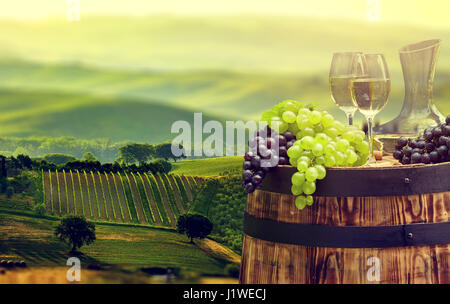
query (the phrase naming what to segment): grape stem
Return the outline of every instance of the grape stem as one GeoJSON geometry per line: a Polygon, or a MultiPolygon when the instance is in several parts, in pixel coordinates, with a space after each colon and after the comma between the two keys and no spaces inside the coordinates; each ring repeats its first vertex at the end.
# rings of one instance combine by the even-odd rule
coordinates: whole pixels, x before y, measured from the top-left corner
{"type": "Polygon", "coordinates": [[[349,126],[352,126],[353,124],[353,113],[349,112],[347,113],[346,114],[348,121],[349,126]]]}
{"type": "Polygon", "coordinates": [[[372,160],[374,158],[373,149],[373,118],[371,117],[367,117],[368,127],[368,132],[369,150],[372,160]]]}

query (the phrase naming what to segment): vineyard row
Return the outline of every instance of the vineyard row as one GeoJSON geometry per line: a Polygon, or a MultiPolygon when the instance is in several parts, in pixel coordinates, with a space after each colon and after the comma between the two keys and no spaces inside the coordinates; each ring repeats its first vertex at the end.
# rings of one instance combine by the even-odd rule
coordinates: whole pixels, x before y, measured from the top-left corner
{"type": "Polygon", "coordinates": [[[77,215],[82,215],[89,219],[104,221],[176,227],[177,218],[189,208],[192,202],[194,192],[202,181],[201,178],[189,176],[178,176],[162,174],[140,173],[110,173],[66,171],[42,171],[43,179],[44,199],[47,213],[58,216],[62,216],[70,214],[77,215]]]}

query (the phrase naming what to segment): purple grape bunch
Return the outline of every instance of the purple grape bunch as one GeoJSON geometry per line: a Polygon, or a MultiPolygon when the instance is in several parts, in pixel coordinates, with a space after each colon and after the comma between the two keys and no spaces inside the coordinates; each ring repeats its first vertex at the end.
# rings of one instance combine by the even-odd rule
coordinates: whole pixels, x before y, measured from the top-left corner
{"type": "Polygon", "coordinates": [[[425,129],[422,135],[417,138],[408,138],[402,137],[398,139],[393,156],[403,164],[419,164],[417,163],[430,164],[438,163],[450,161],[450,115],[446,118],[445,123],[442,123],[437,126],[425,129]]]}
{"type": "Polygon", "coordinates": [[[242,175],[243,181],[242,185],[249,194],[262,187],[262,182],[267,173],[269,172],[278,165],[289,165],[289,159],[286,151],[295,143],[296,138],[293,133],[287,131],[282,134],[279,134],[268,127],[266,128],[255,132],[254,137],[249,140],[249,151],[244,155],[243,171],[242,175]]]}

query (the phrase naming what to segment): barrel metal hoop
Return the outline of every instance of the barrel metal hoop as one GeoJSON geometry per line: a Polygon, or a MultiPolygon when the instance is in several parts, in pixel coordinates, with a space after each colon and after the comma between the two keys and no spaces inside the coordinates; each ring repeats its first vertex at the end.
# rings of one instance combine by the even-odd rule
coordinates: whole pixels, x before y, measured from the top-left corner
{"type": "Polygon", "coordinates": [[[290,223],[258,218],[245,212],[244,217],[244,233],[249,236],[259,239],[272,242],[317,247],[344,248],[380,248],[414,246],[446,244],[450,244],[450,222],[428,223],[420,223],[391,226],[337,226],[321,225],[290,223]]]}
{"type": "MultiPolygon", "coordinates": [[[[399,196],[423,194],[446,192],[450,191],[450,162],[430,165],[400,166],[395,166],[387,168],[328,168],[326,178],[322,180],[317,181],[317,189],[314,195],[325,197],[356,197],[379,196],[399,196]]],[[[262,184],[262,190],[278,193],[291,194],[291,182],[290,177],[298,170],[290,166],[278,166],[268,173],[262,184]]]]}

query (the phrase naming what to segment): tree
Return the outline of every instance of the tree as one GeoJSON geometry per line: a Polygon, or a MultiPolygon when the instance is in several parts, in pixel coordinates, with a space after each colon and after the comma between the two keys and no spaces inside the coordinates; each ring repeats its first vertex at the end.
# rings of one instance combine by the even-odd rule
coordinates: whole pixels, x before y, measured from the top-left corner
{"type": "Polygon", "coordinates": [[[12,186],[9,186],[6,188],[6,192],[7,198],[11,198],[13,196],[14,192],[14,188],[12,186]]]}
{"type": "Polygon", "coordinates": [[[91,152],[87,152],[83,154],[82,161],[91,162],[97,162],[98,160],[98,158],[91,152]]]}
{"type": "Polygon", "coordinates": [[[171,158],[176,162],[177,159],[183,158],[187,157],[185,155],[184,149],[181,144],[179,144],[179,148],[183,150],[183,152],[181,156],[174,156],[172,152],[172,144],[170,143],[164,143],[157,145],[155,148],[155,154],[157,158],[162,158],[166,160],[167,161],[171,158]]]}
{"type": "Polygon", "coordinates": [[[32,169],[32,163],[33,163],[31,159],[28,155],[22,155],[22,154],[17,156],[17,159],[21,164],[23,168],[32,169]]]}
{"type": "Polygon", "coordinates": [[[177,225],[177,229],[179,233],[185,233],[190,240],[191,243],[195,243],[193,241],[194,238],[199,238],[203,239],[211,233],[213,226],[209,219],[201,215],[197,214],[182,214],[178,219],[177,225]]]}
{"type": "Polygon", "coordinates": [[[141,164],[151,160],[155,155],[155,146],[148,144],[142,144],[134,143],[132,144],[128,144],[120,147],[119,150],[120,157],[128,164],[132,164],[137,162],[141,164]]]}
{"type": "Polygon", "coordinates": [[[73,161],[77,160],[76,159],[74,156],[66,154],[58,153],[51,153],[44,155],[43,160],[47,161],[45,162],[56,164],[56,165],[63,164],[73,161]]]}
{"type": "Polygon", "coordinates": [[[55,236],[61,240],[67,243],[72,247],[71,252],[74,253],[80,248],[84,245],[88,245],[96,240],[95,229],[95,225],[89,222],[82,216],[67,216],[61,220],[60,224],[56,227],[55,232],[55,236]]]}

